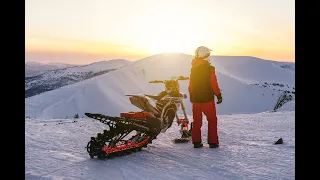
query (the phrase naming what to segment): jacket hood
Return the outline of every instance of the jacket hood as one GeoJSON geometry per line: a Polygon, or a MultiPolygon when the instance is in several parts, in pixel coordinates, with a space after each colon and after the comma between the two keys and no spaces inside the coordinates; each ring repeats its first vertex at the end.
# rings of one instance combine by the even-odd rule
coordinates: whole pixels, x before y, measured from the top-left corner
{"type": "Polygon", "coordinates": [[[197,58],[193,59],[191,63],[192,67],[193,67],[204,64],[210,64],[209,61],[201,59],[195,59],[197,58]]]}

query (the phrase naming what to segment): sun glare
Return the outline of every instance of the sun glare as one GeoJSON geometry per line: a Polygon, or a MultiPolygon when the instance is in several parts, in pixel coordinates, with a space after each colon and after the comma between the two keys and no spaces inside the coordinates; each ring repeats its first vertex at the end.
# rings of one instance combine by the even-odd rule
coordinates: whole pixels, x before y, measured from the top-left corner
{"type": "Polygon", "coordinates": [[[187,52],[189,48],[188,45],[183,42],[179,41],[171,41],[161,40],[157,40],[159,41],[155,41],[150,47],[150,53],[153,54],[164,53],[181,52],[187,52]]]}
{"type": "Polygon", "coordinates": [[[145,42],[140,46],[144,46],[151,54],[166,53],[176,52],[187,53],[191,51],[194,49],[194,45],[197,44],[194,32],[191,32],[176,25],[169,24],[165,27],[161,28],[157,28],[157,31],[154,31],[152,34],[144,36],[143,40],[141,41],[145,42]]]}
{"type": "Polygon", "coordinates": [[[101,1],[87,4],[80,3],[74,4],[70,2],[66,4],[61,1],[54,1],[50,3],[38,0],[38,2],[28,3],[26,17],[26,50],[53,51],[68,51],[76,53],[108,54],[144,56],[149,56],[154,54],[175,52],[189,54],[193,54],[195,49],[199,46],[207,46],[211,48],[214,55],[244,55],[257,56],[262,58],[267,54],[274,59],[286,56],[294,60],[294,17],[291,9],[282,17],[278,17],[280,9],[272,7],[270,14],[263,15],[265,11],[249,8],[255,4],[262,8],[261,3],[256,3],[240,8],[238,6],[246,3],[229,3],[222,1],[218,3],[212,0],[201,3],[194,1],[174,1],[164,0],[160,1],[138,0],[140,3],[128,1],[124,7],[120,1],[101,1]],[[270,21],[269,15],[273,15],[280,19],[270,21]],[[107,11],[105,7],[112,7],[107,11]]]}

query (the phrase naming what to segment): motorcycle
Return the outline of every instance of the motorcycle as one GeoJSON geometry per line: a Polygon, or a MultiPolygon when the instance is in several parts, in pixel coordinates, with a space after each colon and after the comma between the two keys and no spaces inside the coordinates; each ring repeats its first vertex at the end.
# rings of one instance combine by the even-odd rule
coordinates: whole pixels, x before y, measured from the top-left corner
{"type": "Polygon", "coordinates": [[[119,117],[106,116],[101,114],[84,113],[86,116],[98,120],[108,126],[102,133],[98,133],[96,137],[91,137],[91,138],[86,147],[87,151],[91,158],[98,157],[98,158],[116,155],[118,156],[124,154],[139,151],[144,147],[145,147],[155,139],[159,133],[165,133],[172,125],[175,118],[180,130],[181,137],[174,139],[174,142],[187,142],[191,139],[192,121],[189,128],[189,121],[184,107],[183,99],[187,98],[186,94],[180,92],[180,88],[179,81],[188,80],[188,77],[178,76],[180,77],[174,77],[168,80],[155,80],[148,82],[152,84],[159,83],[165,84],[165,89],[156,95],[144,94],[140,95],[129,94],[125,95],[128,96],[131,104],[139,108],[142,111],[134,112],[133,111],[127,112],[121,112],[119,117]],[[179,118],[177,113],[180,108],[182,109],[184,118],[179,118]]]}

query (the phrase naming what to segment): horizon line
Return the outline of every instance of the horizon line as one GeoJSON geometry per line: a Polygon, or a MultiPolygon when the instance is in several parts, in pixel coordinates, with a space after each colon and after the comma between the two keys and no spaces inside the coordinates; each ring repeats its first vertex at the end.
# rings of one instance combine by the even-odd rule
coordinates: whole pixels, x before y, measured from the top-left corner
{"type": "MultiPolygon", "coordinates": [[[[126,58],[115,58],[105,59],[97,60],[92,62],[84,63],[80,63],[62,62],[57,61],[45,62],[41,62],[33,60],[26,60],[25,58],[25,63],[30,62],[34,62],[43,64],[58,63],[76,65],[88,65],[94,63],[105,61],[120,60],[125,60],[134,62],[137,61],[143,60],[149,58],[153,56],[169,54],[181,54],[191,56],[193,57],[193,55],[187,53],[177,52],[165,52],[161,53],[157,53],[150,55],[145,56],[141,58],[134,60],[130,60],[126,58]]],[[[295,63],[295,59],[294,61],[283,61],[271,59],[262,58],[257,56],[249,55],[224,55],[218,54],[216,55],[210,55],[210,57],[250,57],[268,61],[284,62],[295,63]]],[[[102,54],[101,54],[96,53],[91,55],[95,55],[98,56],[100,55],[104,56],[106,54],[102,54]]],[[[25,51],[25,53],[37,53],[35,52],[29,51],[25,51]]],[[[71,52],[62,52],[65,53],[73,53],[71,52]]],[[[82,54],[90,54],[88,53],[79,53],[82,54]]],[[[41,53],[45,53],[47,52],[43,52],[41,53]]]]}

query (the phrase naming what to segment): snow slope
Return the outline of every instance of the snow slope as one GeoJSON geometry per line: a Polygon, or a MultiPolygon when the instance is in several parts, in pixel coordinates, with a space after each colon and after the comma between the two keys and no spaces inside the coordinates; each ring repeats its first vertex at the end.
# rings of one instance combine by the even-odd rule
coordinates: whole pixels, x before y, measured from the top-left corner
{"type": "MultiPolygon", "coordinates": [[[[121,180],[163,180],[167,179],[174,180],[189,180],[193,179],[202,180],[214,179],[225,180],[271,179],[276,180],[295,180],[295,115],[293,110],[284,112],[228,115],[218,115],[218,124],[220,147],[216,149],[209,149],[207,145],[200,149],[193,149],[191,142],[183,144],[175,144],[170,141],[174,138],[179,136],[179,128],[175,123],[165,134],[160,134],[156,140],[146,148],[139,152],[124,156],[105,160],[90,159],[84,147],[91,137],[102,131],[104,126],[100,122],[85,118],[77,119],[75,123],[72,119],[25,119],[25,180],[75,180],[82,179],[99,180],[103,179],[110,180],[116,179],[121,180]],[[285,144],[273,145],[281,137],[285,144]]],[[[206,142],[207,136],[207,123],[203,123],[203,141],[206,142]]]]}
{"type": "Polygon", "coordinates": [[[67,68],[52,70],[37,76],[29,77],[25,78],[25,89],[26,97],[28,97],[48,91],[71,84],[99,75],[103,74],[116,69],[125,66],[131,62],[126,60],[120,59],[112,60],[98,62],[87,65],[82,66],[78,66],[67,68]]]}
{"type": "MultiPolygon", "coordinates": [[[[77,113],[82,117],[85,112],[100,113],[116,116],[123,111],[137,110],[129,101],[125,94],[140,94],[144,93],[155,94],[161,91],[164,85],[159,84],[148,84],[148,81],[156,79],[165,79],[180,75],[189,76],[191,64],[192,56],[184,54],[170,53],[172,54],[158,54],[129,64],[117,70],[83,81],[31,97],[25,99],[25,106],[26,116],[46,118],[59,118],[72,117],[77,113]]],[[[283,91],[294,92],[294,80],[295,72],[278,67],[274,61],[268,61],[251,57],[227,57],[213,56],[211,60],[212,64],[216,67],[219,85],[222,90],[223,99],[223,103],[217,106],[217,114],[255,113],[267,111],[273,109],[280,95],[283,91]],[[282,84],[276,88],[268,86],[263,86],[259,83],[282,84]]],[[[188,80],[181,83],[181,91],[187,93],[188,80]]],[[[188,114],[191,114],[192,107],[188,99],[185,103],[188,114]]]]}
{"type": "MultiPolygon", "coordinates": [[[[266,60],[254,57],[244,56],[211,56],[210,59],[211,64],[216,67],[216,71],[225,75],[233,78],[248,84],[263,82],[274,82],[291,85],[295,82],[294,76],[295,72],[286,70],[280,67],[284,63],[281,62],[266,60]]],[[[158,54],[141,60],[136,62],[135,65],[136,66],[144,67],[148,74],[150,79],[159,78],[167,78],[171,76],[171,74],[178,75],[189,75],[190,71],[192,56],[186,54],[178,53],[167,53],[165,54],[158,54]],[[165,72],[167,73],[160,73],[165,72]]],[[[289,65],[294,69],[294,63],[285,62],[285,64],[289,65]]]]}
{"type": "MultiPolygon", "coordinates": [[[[261,82],[265,82],[272,83],[272,82],[279,83],[287,85],[293,85],[295,81],[294,74],[296,73],[293,71],[287,71],[280,67],[279,62],[267,60],[259,59],[261,58],[242,56],[219,56],[211,58],[212,63],[215,64],[216,69],[221,72],[239,80],[241,80],[248,83],[248,84],[252,84],[261,82]]],[[[290,65],[294,68],[294,63],[285,63],[290,65]]]]}

